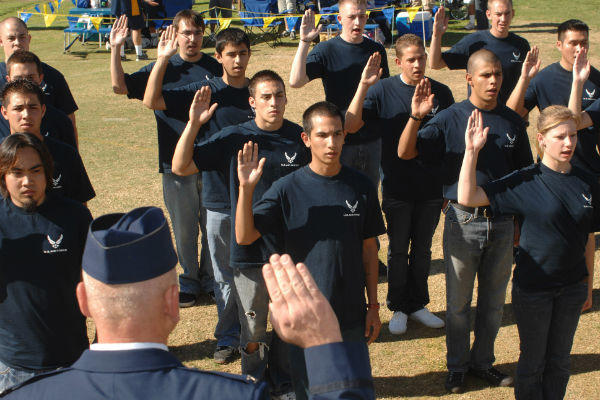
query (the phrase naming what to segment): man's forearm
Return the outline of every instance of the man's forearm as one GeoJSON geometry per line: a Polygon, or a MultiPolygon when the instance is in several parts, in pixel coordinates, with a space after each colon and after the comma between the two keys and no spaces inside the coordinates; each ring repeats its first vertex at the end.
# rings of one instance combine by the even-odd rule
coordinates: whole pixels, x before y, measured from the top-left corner
{"type": "Polygon", "coordinates": [[[399,158],[407,160],[415,158],[418,154],[416,146],[417,142],[417,135],[419,127],[420,127],[421,121],[417,121],[410,117],[403,131],[399,140],[398,149],[398,154],[399,158]]]}
{"type": "Polygon", "coordinates": [[[79,146],[78,135],[78,131],[77,129],[75,113],[74,112],[72,113],[67,115],[68,117],[71,121],[73,128],[75,139],[75,141],[78,149],[79,146]]]}
{"type": "Polygon", "coordinates": [[[121,45],[112,45],[111,48],[110,66],[111,78],[111,82],[114,93],[119,94],[127,94],[128,92],[124,76],[124,71],[122,67],[120,52],[121,48],[121,45]]]}
{"type": "Polygon", "coordinates": [[[363,265],[365,273],[365,280],[368,304],[378,304],[378,295],[377,291],[378,279],[378,261],[377,246],[374,238],[368,240],[373,241],[363,247],[363,265]]]}
{"type": "Polygon", "coordinates": [[[291,87],[296,88],[300,88],[310,81],[309,80],[306,73],[306,60],[310,44],[310,43],[300,39],[297,51],[293,60],[292,67],[290,73],[290,77],[289,82],[291,87]]]}
{"type": "Polygon", "coordinates": [[[198,122],[194,122],[189,120],[180,138],[177,143],[174,153],[172,163],[172,172],[178,175],[186,176],[198,172],[198,169],[193,161],[194,144],[195,138],[201,126],[198,122]]]}
{"type": "Polygon", "coordinates": [[[165,110],[166,106],[162,94],[162,87],[165,73],[168,65],[169,59],[164,57],[159,57],[153,67],[147,82],[143,101],[144,105],[149,108],[155,110],[165,110]]]}
{"type": "Polygon", "coordinates": [[[446,67],[446,64],[442,58],[441,51],[442,35],[438,35],[434,34],[431,41],[429,51],[429,65],[431,69],[437,70],[446,67]]]}
{"type": "Polygon", "coordinates": [[[521,77],[518,81],[505,105],[514,111],[524,118],[529,112],[524,106],[525,100],[525,95],[530,82],[528,79],[521,77]]]}
{"type": "Polygon", "coordinates": [[[346,112],[345,117],[345,123],[344,127],[347,133],[355,133],[365,124],[362,118],[362,114],[364,103],[365,98],[368,91],[368,86],[364,84],[359,83],[357,90],[346,112]]]}
{"type": "Polygon", "coordinates": [[[254,223],[254,217],[252,209],[252,202],[254,187],[246,186],[240,186],[238,200],[236,210],[236,215],[235,230],[237,243],[241,245],[247,245],[251,244],[261,236],[257,230],[254,223]]]}

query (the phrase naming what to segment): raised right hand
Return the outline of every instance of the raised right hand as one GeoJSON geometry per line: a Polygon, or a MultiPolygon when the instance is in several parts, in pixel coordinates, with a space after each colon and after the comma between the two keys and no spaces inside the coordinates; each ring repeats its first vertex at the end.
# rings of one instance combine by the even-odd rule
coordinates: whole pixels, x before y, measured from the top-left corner
{"type": "Polygon", "coordinates": [[[479,110],[475,109],[472,113],[468,120],[467,127],[465,133],[465,150],[471,150],[477,152],[483,148],[485,144],[487,139],[487,135],[489,131],[489,127],[483,127],[482,113],[479,110]]]}
{"type": "Polygon", "coordinates": [[[166,29],[161,35],[157,48],[157,58],[166,58],[168,59],[177,53],[177,43],[176,39],[177,33],[174,27],[171,25],[166,28],[166,29]]]}
{"type": "Polygon", "coordinates": [[[433,106],[433,102],[434,94],[431,93],[431,86],[430,82],[427,78],[423,78],[417,85],[414,92],[411,103],[411,110],[412,114],[418,118],[422,118],[426,116],[432,110],[433,106]]]}
{"type": "Polygon", "coordinates": [[[204,125],[209,121],[218,105],[217,103],[210,105],[211,95],[211,90],[209,86],[204,86],[196,92],[192,103],[190,107],[189,116],[190,121],[200,123],[198,124],[204,125]]]}
{"type": "Polygon", "coordinates": [[[315,16],[314,12],[310,9],[305,11],[305,12],[302,18],[300,29],[300,40],[307,42],[311,42],[318,36],[321,29],[319,25],[319,28],[315,27],[315,16]]]}
{"type": "Polygon", "coordinates": [[[122,46],[127,38],[129,32],[128,25],[128,20],[126,15],[123,15],[116,19],[111,30],[110,35],[109,41],[112,46],[122,46]]]}
{"type": "Polygon", "coordinates": [[[573,68],[573,80],[579,82],[584,83],[588,78],[590,74],[590,70],[591,68],[589,60],[587,58],[587,50],[584,48],[582,48],[575,57],[573,68]]]}
{"type": "Polygon", "coordinates": [[[251,141],[245,143],[242,149],[238,153],[238,177],[240,186],[249,187],[255,187],[259,180],[262,174],[264,165],[266,161],[266,158],[258,159],[258,144],[251,141]]]}
{"type": "Polygon", "coordinates": [[[381,54],[378,52],[371,54],[363,70],[360,83],[369,87],[375,84],[379,80],[382,73],[382,68],[380,67],[381,61],[381,54]]]}
{"type": "Polygon", "coordinates": [[[440,7],[436,13],[434,19],[433,30],[433,34],[437,36],[443,35],[446,31],[448,27],[449,21],[449,16],[447,16],[444,7],[440,7]]]}

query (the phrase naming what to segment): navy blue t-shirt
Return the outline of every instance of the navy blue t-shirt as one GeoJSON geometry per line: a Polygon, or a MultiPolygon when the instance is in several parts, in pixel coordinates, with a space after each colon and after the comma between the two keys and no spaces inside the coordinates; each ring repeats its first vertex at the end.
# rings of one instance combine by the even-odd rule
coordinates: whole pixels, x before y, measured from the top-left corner
{"type": "Polygon", "coordinates": [[[51,137],[45,137],[44,143],[48,149],[54,161],[54,175],[51,188],[52,192],[83,203],[88,201],[95,197],[95,192],[92,186],[81,158],[76,149],[51,137]]]}
{"type": "Polygon", "coordinates": [[[343,166],[339,174],[333,177],[321,176],[312,171],[308,165],[276,181],[254,207],[255,226],[263,237],[271,253],[288,253],[295,262],[302,262],[306,264],[319,288],[330,302],[339,320],[342,330],[365,325],[365,290],[366,284],[362,249],[364,240],[386,233],[376,189],[367,176],[353,169],[343,166]]]}
{"type": "MultiPolygon", "coordinates": [[[[301,139],[302,127],[284,119],[283,127],[276,131],[265,131],[257,127],[255,119],[239,125],[228,127],[213,135],[208,139],[195,145],[193,159],[195,164],[199,170],[204,171],[216,170],[229,177],[229,183],[232,226],[235,226],[235,214],[239,190],[239,183],[237,175],[237,154],[245,142],[252,141],[258,144],[260,158],[266,158],[262,176],[255,188],[253,199],[253,203],[257,202],[276,180],[309,163],[310,155],[301,139]]],[[[250,245],[238,245],[235,238],[235,230],[231,229],[231,266],[237,268],[260,267],[266,262],[271,254],[265,246],[262,237],[250,245]]]]}
{"type": "MultiPolygon", "coordinates": [[[[370,56],[377,51],[381,54],[382,79],[390,76],[385,48],[379,43],[365,37],[360,44],[355,44],[344,41],[339,35],[329,40],[318,44],[308,55],[306,61],[306,74],[310,80],[322,78],[326,99],[336,105],[342,110],[346,110],[350,104],[360,81],[363,70],[370,56]]],[[[377,139],[377,137],[372,137],[362,130],[352,135],[347,135],[346,144],[356,144],[377,139]]]]}
{"type": "Polygon", "coordinates": [[[570,173],[565,174],[551,170],[542,163],[537,163],[495,181],[486,183],[483,188],[489,199],[494,214],[507,214],[519,216],[521,220],[521,232],[513,280],[524,291],[533,291],[555,289],[581,281],[588,275],[585,259],[585,249],[589,233],[600,231],[600,184],[592,175],[574,166],[570,173]]]}
{"type": "MultiPolygon", "coordinates": [[[[51,105],[47,104],[46,107],[46,112],[43,117],[40,129],[44,136],[52,137],[73,147],[78,148],[72,123],[68,116],[65,113],[51,105]]],[[[10,135],[10,126],[8,121],[0,116],[0,141],[5,137],[10,135]]]]}
{"type": "Polygon", "coordinates": [[[0,361],[14,368],[37,369],[49,369],[67,366],[74,362],[89,345],[85,320],[79,309],[74,291],[81,277],[81,261],[91,214],[82,204],[59,196],[48,195],[44,203],[34,213],[28,213],[16,206],[8,199],[0,199],[0,361]]]}
{"type": "MultiPolygon", "coordinates": [[[[530,110],[537,106],[540,111],[551,105],[559,105],[568,106],[572,83],[572,72],[565,70],[558,62],[548,66],[539,72],[531,81],[525,96],[525,107],[530,110]]],[[[600,156],[598,152],[598,129],[591,127],[578,131],[578,140],[571,164],[579,167],[595,175],[600,177],[600,156]]],[[[600,85],[589,79],[585,83],[582,98],[582,109],[589,107],[596,99],[600,98],[600,85]]],[[[597,70],[593,69],[595,75],[600,74],[597,70]]]]}
{"type": "MultiPolygon", "coordinates": [[[[399,139],[411,113],[411,102],[415,87],[403,82],[400,75],[381,80],[369,89],[364,104],[363,119],[365,123],[364,129],[371,135],[382,135],[382,154],[381,165],[383,172],[382,190],[384,198],[403,200],[420,200],[440,198],[442,194],[439,165],[421,163],[420,157],[410,160],[403,160],[398,157],[397,151],[399,139]]],[[[451,91],[447,86],[434,80],[430,79],[432,91],[434,95],[434,106],[431,112],[425,118],[424,122],[428,121],[439,112],[454,104],[454,99],[451,91]]]]}
{"type": "MultiPolygon", "coordinates": [[[[170,58],[163,80],[163,90],[184,86],[193,82],[210,79],[214,76],[222,76],[222,66],[213,58],[204,54],[199,61],[192,63],[184,61],[178,53],[170,58]]],[[[158,143],[159,172],[171,172],[172,157],[178,140],[188,120],[188,116],[179,119],[174,116],[171,110],[154,110],[157,125],[158,143]]],[[[143,99],[148,79],[154,63],[150,63],[133,74],[125,74],[125,81],[128,92],[128,98],[143,99]]]]}
{"type": "Polygon", "coordinates": [[[473,32],[464,37],[449,50],[442,53],[442,58],[450,70],[466,69],[470,55],[481,49],[486,49],[493,52],[500,60],[502,65],[503,79],[502,85],[499,93],[498,100],[503,104],[507,101],[520,76],[522,65],[530,48],[529,44],[527,40],[511,32],[506,38],[497,38],[492,35],[489,30],[473,32]]]}
{"type": "MultiPolygon", "coordinates": [[[[479,154],[476,173],[477,185],[482,185],[531,164],[533,160],[530,146],[524,122],[518,114],[500,103],[493,111],[481,110],[484,127],[490,128],[485,145],[479,154]]],[[[463,160],[465,147],[464,136],[469,116],[476,107],[468,99],[440,112],[418,132],[417,148],[420,158],[427,162],[437,162],[441,160],[444,173],[443,180],[443,190],[444,198],[456,201],[458,179],[463,160]]]]}
{"type": "MultiPolygon", "coordinates": [[[[227,85],[220,76],[206,81],[196,82],[179,88],[163,90],[163,96],[167,110],[179,114],[177,118],[184,120],[189,114],[189,109],[197,90],[204,86],[209,86],[211,90],[211,104],[217,102],[218,106],[208,124],[204,125],[198,135],[198,139],[208,139],[214,134],[229,126],[237,125],[248,121],[254,118],[254,113],[249,103],[249,92],[247,87],[237,88],[227,85]]],[[[221,171],[204,171],[202,175],[202,203],[204,207],[211,209],[230,209],[228,176],[224,175],[221,171]]]]}
{"type": "Polygon", "coordinates": [[[589,115],[592,120],[594,128],[595,128],[600,131],[600,99],[595,100],[590,106],[585,109],[585,112],[589,115]]]}
{"type": "MultiPolygon", "coordinates": [[[[49,65],[42,62],[42,70],[44,77],[41,87],[46,95],[46,104],[50,104],[64,112],[66,115],[73,113],[79,109],[73,97],[69,87],[62,73],[49,65]]],[[[0,89],[5,87],[7,74],[5,62],[0,62],[0,89]]]]}

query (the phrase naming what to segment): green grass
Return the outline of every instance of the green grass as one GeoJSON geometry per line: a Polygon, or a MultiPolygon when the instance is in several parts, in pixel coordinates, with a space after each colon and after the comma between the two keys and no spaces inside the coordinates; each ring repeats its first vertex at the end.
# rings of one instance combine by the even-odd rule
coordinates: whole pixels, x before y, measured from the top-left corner
{"type": "MultiPolygon", "coordinates": [[[[77,117],[83,159],[98,196],[88,203],[94,216],[110,212],[122,212],[138,206],[153,205],[164,208],[160,177],[157,173],[157,140],[153,114],[137,101],[113,94],[110,86],[109,55],[104,47],[99,49],[97,45],[76,43],[68,54],[62,53],[64,19],[58,19],[52,29],[46,29],[41,17],[33,15],[29,23],[33,37],[31,48],[40,58],[63,72],[80,107],[77,117]]],[[[480,382],[471,381],[463,395],[447,396],[443,389],[445,370],[445,338],[443,330],[435,331],[416,326],[409,321],[409,332],[403,337],[392,336],[386,329],[392,313],[382,307],[381,316],[384,326],[379,340],[370,347],[373,371],[378,397],[392,399],[402,398],[495,399],[512,399],[512,388],[488,388],[480,382]]],[[[514,0],[517,13],[513,26],[515,31],[540,47],[544,66],[557,60],[554,31],[557,23],[570,18],[581,18],[591,25],[591,60],[596,66],[600,65],[600,57],[596,56],[600,40],[598,12],[600,1],[572,1],[514,0]]],[[[600,262],[596,261],[595,305],[593,311],[582,315],[573,349],[572,376],[566,399],[597,399],[597,389],[600,385],[600,344],[597,338],[600,326],[600,262]]],[[[171,336],[170,347],[187,365],[230,372],[240,372],[239,362],[219,367],[211,361],[215,341],[212,335],[216,318],[215,306],[200,306],[182,310],[181,322],[171,336]]],[[[263,44],[253,47],[248,75],[266,67],[274,69],[287,80],[296,42],[272,49],[263,44]]],[[[496,345],[497,362],[505,371],[514,372],[519,353],[518,334],[512,314],[508,295],[505,315],[496,345]]],[[[442,316],[445,310],[445,287],[442,258],[441,222],[433,241],[432,253],[433,261],[430,281],[431,310],[442,316]]],[[[288,89],[287,119],[300,123],[302,111],[309,105],[323,98],[322,84],[316,80],[301,89],[288,89]]],[[[429,76],[450,86],[457,101],[466,98],[466,88],[463,71],[428,71],[429,76]]],[[[16,0],[0,0],[0,18],[16,14],[17,7],[35,2],[16,0]]],[[[462,37],[465,21],[451,25],[449,36],[462,37]]],[[[125,72],[134,72],[144,64],[129,61],[124,63],[125,72]]],[[[379,300],[384,301],[387,288],[383,280],[379,287],[379,300]]],[[[398,73],[393,63],[393,52],[388,50],[388,60],[393,73],[398,73]]],[[[382,237],[381,257],[387,251],[387,238],[382,237]]],[[[66,0],[60,13],[65,13],[71,3],[66,0]]],[[[535,126],[536,112],[531,114],[531,126],[535,126]]],[[[195,6],[206,9],[207,1],[195,6]]],[[[532,139],[534,132],[530,126],[529,134],[532,139]]],[[[152,59],[156,50],[149,50],[152,59]]]]}

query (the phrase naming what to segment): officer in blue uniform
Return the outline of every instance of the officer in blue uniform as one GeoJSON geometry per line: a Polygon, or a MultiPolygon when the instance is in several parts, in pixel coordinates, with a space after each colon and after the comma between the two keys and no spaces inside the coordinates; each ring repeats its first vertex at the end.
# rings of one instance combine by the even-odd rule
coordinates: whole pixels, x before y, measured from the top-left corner
{"type": "MultiPolygon", "coordinates": [[[[154,207],[143,207],[124,214],[107,214],[91,222],[83,258],[83,278],[76,291],[81,310],[87,316],[93,318],[97,329],[98,343],[92,344],[71,367],[37,376],[6,395],[7,399],[62,399],[66,397],[92,399],[163,399],[167,398],[234,399],[268,399],[267,384],[256,382],[250,377],[185,368],[167,349],[167,339],[179,320],[178,289],[175,268],[177,257],[172,245],[168,224],[161,210],[154,207]]],[[[307,360],[314,368],[309,369],[313,393],[320,398],[374,398],[366,344],[341,344],[341,336],[335,315],[303,265],[294,266],[290,256],[274,256],[265,267],[265,277],[273,302],[273,322],[281,337],[305,348],[307,360]],[[290,281],[296,282],[299,276],[304,284],[285,290],[290,281]]]]}

